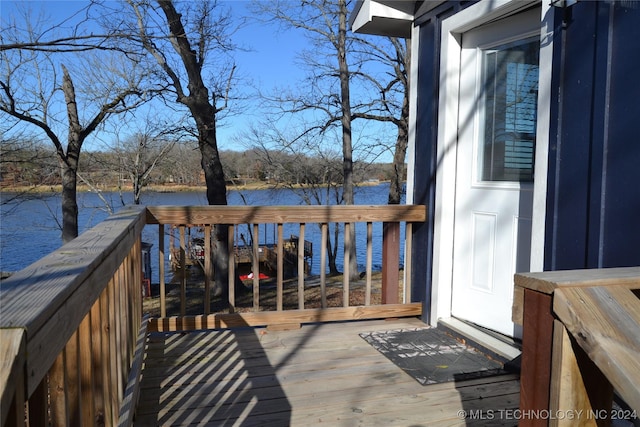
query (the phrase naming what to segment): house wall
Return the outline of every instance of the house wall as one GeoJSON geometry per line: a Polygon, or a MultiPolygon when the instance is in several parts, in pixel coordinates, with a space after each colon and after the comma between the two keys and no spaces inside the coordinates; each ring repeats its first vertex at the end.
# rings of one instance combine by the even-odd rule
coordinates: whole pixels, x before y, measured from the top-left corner
{"type": "Polygon", "coordinates": [[[558,98],[552,102],[547,199],[544,266],[546,270],[640,265],[640,82],[637,76],[640,69],[640,3],[627,1],[609,2],[580,1],[566,10],[555,9],[554,58],[552,91],[558,98]]]}
{"type": "MultiPolygon", "coordinates": [[[[567,9],[551,8],[552,17],[545,17],[545,23],[553,23],[553,51],[549,133],[547,191],[543,263],[546,270],[640,265],[640,78],[640,3],[631,1],[599,2],[582,0],[567,9]]],[[[418,84],[416,114],[413,197],[414,203],[427,205],[429,209],[428,222],[415,228],[413,251],[414,267],[412,272],[413,298],[424,302],[423,319],[430,320],[433,285],[435,178],[439,163],[436,147],[437,135],[440,64],[441,26],[443,20],[475,3],[450,1],[415,19],[419,29],[418,84]]]]}

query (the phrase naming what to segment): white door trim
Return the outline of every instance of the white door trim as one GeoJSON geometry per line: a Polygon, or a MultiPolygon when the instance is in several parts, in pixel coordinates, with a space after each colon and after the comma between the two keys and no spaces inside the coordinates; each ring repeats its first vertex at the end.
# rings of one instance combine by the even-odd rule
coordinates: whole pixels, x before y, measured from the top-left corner
{"type": "MultiPolygon", "coordinates": [[[[455,206],[456,174],[456,149],[458,130],[458,109],[461,44],[461,34],[468,30],[540,3],[540,1],[504,0],[487,0],[478,3],[442,21],[439,110],[438,121],[436,186],[435,205],[433,209],[434,221],[434,248],[430,324],[436,324],[439,318],[451,317],[453,271],[454,212],[455,206]]],[[[546,2],[542,2],[541,23],[540,76],[538,107],[538,125],[534,188],[533,215],[532,222],[531,271],[541,271],[543,266],[544,230],[546,199],[547,156],[549,143],[548,134],[550,115],[550,93],[553,22],[549,22],[552,12],[546,2]]]]}

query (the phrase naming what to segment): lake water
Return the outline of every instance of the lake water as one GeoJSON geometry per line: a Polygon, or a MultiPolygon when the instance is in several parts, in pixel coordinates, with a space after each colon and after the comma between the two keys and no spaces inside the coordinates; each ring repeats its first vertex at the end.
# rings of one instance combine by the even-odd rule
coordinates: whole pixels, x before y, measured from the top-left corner
{"type": "MultiPolygon", "coordinates": [[[[50,195],[42,195],[37,198],[15,202],[8,202],[10,194],[1,194],[2,202],[0,206],[0,271],[6,272],[17,271],[29,265],[61,246],[61,231],[58,225],[61,217],[60,196],[56,194],[50,195]]],[[[227,202],[231,205],[304,205],[299,195],[292,190],[271,190],[229,191],[227,202]]],[[[94,193],[78,193],[79,223],[81,233],[99,223],[109,215],[102,200],[94,193]]],[[[207,205],[205,191],[199,192],[158,193],[147,192],[142,195],[141,203],[147,205],[207,205]]],[[[386,204],[388,195],[388,183],[375,186],[357,187],[355,195],[356,204],[379,205],[386,204]]],[[[151,251],[152,269],[152,282],[157,283],[158,259],[157,247],[158,237],[158,226],[146,226],[143,232],[143,241],[153,244],[151,251]]],[[[320,232],[319,227],[310,224],[305,231],[305,239],[312,242],[315,252],[312,261],[312,274],[319,274],[321,268],[319,264],[320,232]]],[[[373,268],[378,271],[381,267],[382,239],[382,225],[375,222],[373,233],[373,268]]],[[[357,236],[356,246],[359,266],[363,270],[366,259],[366,226],[360,223],[356,230],[357,236]]],[[[117,209],[123,206],[119,193],[102,193],[108,202],[117,209]]],[[[275,234],[273,227],[269,226],[260,230],[260,241],[273,241],[275,234]]],[[[298,235],[298,224],[284,226],[284,236],[298,235]]],[[[338,245],[339,251],[337,265],[342,270],[342,240],[338,245]]],[[[123,193],[124,203],[132,203],[132,196],[128,193],[123,193]]],[[[246,235],[248,231],[239,230],[246,235]]],[[[404,226],[401,231],[403,239],[404,226]]]]}

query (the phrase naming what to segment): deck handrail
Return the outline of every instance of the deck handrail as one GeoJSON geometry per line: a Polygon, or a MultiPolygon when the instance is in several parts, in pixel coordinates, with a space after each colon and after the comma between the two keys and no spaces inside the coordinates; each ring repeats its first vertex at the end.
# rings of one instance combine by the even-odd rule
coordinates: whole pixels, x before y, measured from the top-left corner
{"type": "MultiPolygon", "coordinates": [[[[0,354],[0,425],[71,425],[117,425],[120,410],[129,418],[136,398],[127,394],[140,366],[141,338],[147,333],[142,311],[142,229],[150,224],[185,224],[204,224],[210,229],[215,225],[275,223],[281,228],[283,223],[298,222],[300,226],[299,238],[304,241],[304,228],[306,223],[366,222],[369,233],[372,221],[384,221],[391,225],[406,221],[409,243],[412,223],[426,220],[425,206],[237,207],[232,206],[156,207],[133,206],[124,208],[62,247],[0,283],[0,335],[3,345],[0,354]]],[[[298,322],[335,320],[341,318],[363,318],[417,315],[420,311],[420,304],[390,304],[381,309],[373,307],[336,308],[336,316],[328,317],[322,309],[291,310],[291,318],[298,322]]],[[[243,325],[274,320],[274,313],[249,313],[255,316],[211,318],[200,316],[199,327],[233,326],[239,319],[243,325]]],[[[176,320],[188,329],[194,327],[193,319],[176,320]]],[[[391,227],[393,236],[398,245],[399,227],[391,227]]],[[[395,258],[387,267],[399,274],[395,258]]],[[[160,257],[164,257],[162,240],[164,233],[160,232],[160,257]]],[[[300,257],[304,257],[304,245],[297,245],[300,257]]],[[[161,278],[164,263],[160,258],[161,278]]]]}
{"type": "Polygon", "coordinates": [[[3,368],[1,388],[2,394],[2,425],[21,425],[25,422],[24,402],[28,401],[28,425],[93,425],[102,420],[107,425],[114,425],[118,418],[118,411],[142,316],[141,291],[141,232],[145,224],[146,209],[142,206],[124,209],[38,261],[0,282],[0,302],[2,309],[0,324],[4,336],[14,334],[16,346],[13,352],[2,352],[0,364],[3,368]],[[14,366],[5,376],[5,366],[14,366]],[[24,334],[24,343],[20,344],[20,333],[24,334]]]}
{"type": "MultiPolygon", "coordinates": [[[[254,239],[249,244],[254,252],[252,269],[254,276],[252,283],[253,302],[252,311],[261,311],[259,300],[260,287],[258,246],[268,242],[260,242],[257,230],[260,225],[274,225],[278,231],[277,241],[274,245],[278,254],[268,254],[278,262],[276,283],[277,289],[277,311],[282,311],[283,273],[285,266],[294,266],[298,287],[298,310],[304,310],[305,277],[304,273],[306,258],[309,252],[308,245],[291,245],[298,253],[292,258],[287,258],[282,253],[284,239],[283,224],[297,224],[299,228],[294,233],[296,239],[305,241],[305,233],[312,224],[319,225],[322,231],[320,251],[312,251],[320,256],[320,285],[322,296],[322,308],[327,308],[325,289],[327,280],[325,268],[327,251],[325,243],[329,223],[341,223],[346,227],[353,227],[358,223],[366,224],[367,230],[366,290],[366,305],[370,305],[372,267],[371,250],[373,245],[371,235],[372,223],[383,223],[382,302],[388,304],[398,303],[400,223],[406,223],[405,244],[405,290],[410,303],[411,250],[412,224],[426,221],[426,207],[421,205],[359,205],[351,206],[339,205],[335,206],[148,206],[147,220],[148,224],[159,224],[159,257],[160,319],[167,319],[165,263],[165,224],[179,230],[179,239],[174,238],[172,231],[169,252],[180,259],[182,265],[174,257],[171,262],[184,270],[189,252],[186,235],[190,235],[193,227],[201,230],[205,246],[203,262],[199,261],[204,273],[204,295],[201,315],[209,315],[211,286],[213,279],[211,253],[212,227],[225,226],[229,228],[228,254],[229,282],[227,286],[229,311],[234,312],[236,300],[234,271],[235,267],[234,228],[242,225],[247,226],[254,239]]],[[[343,307],[349,307],[349,250],[344,250],[344,270],[342,288],[343,307]]],[[[180,286],[180,318],[186,318],[186,274],[182,276],[180,286]]],[[[161,320],[153,319],[152,328],[162,329],[161,320]]],[[[348,233],[344,232],[346,248],[349,244],[348,233]]],[[[205,324],[217,324],[216,319],[211,319],[205,324]]],[[[245,316],[254,319],[275,317],[245,316]]],[[[164,324],[176,324],[175,320],[164,324]]]]}

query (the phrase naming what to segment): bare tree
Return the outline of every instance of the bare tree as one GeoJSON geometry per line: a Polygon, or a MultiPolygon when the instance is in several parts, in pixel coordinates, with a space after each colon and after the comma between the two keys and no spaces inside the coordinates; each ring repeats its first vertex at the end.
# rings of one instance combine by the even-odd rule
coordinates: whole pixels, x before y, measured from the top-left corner
{"type": "Polygon", "coordinates": [[[159,163],[166,159],[175,142],[164,139],[147,132],[145,133],[137,133],[128,138],[117,150],[119,163],[122,168],[123,172],[127,174],[131,180],[134,204],[140,204],[141,193],[144,187],[148,184],[151,174],[159,163]]]}
{"type": "Polygon", "coordinates": [[[356,72],[352,73],[355,78],[363,81],[364,85],[375,88],[375,92],[370,99],[362,99],[359,104],[353,105],[354,112],[352,116],[353,120],[362,119],[393,124],[397,130],[395,143],[391,151],[393,155],[391,181],[388,200],[388,204],[399,204],[402,196],[402,183],[404,179],[405,161],[408,142],[409,98],[409,83],[408,74],[411,58],[410,41],[392,37],[384,39],[377,38],[374,42],[367,38],[361,37],[353,47],[353,54],[358,57],[358,62],[362,65],[356,72]],[[365,72],[365,65],[373,62],[375,66],[365,72]],[[381,69],[381,73],[371,72],[375,68],[381,69]]]}
{"type": "MultiPolygon", "coordinates": [[[[331,205],[340,204],[342,200],[343,181],[341,153],[318,144],[314,136],[289,127],[285,130],[280,129],[272,122],[266,121],[252,127],[240,136],[243,142],[254,147],[251,151],[262,168],[265,178],[269,180],[273,189],[285,188],[290,190],[299,197],[303,203],[310,205],[331,205]]],[[[337,267],[337,245],[342,227],[336,223],[328,225],[333,228],[333,233],[328,233],[326,242],[327,248],[329,274],[335,275],[340,273],[337,267]]]]}
{"type": "Polygon", "coordinates": [[[114,114],[120,114],[135,108],[146,99],[141,89],[141,79],[127,58],[116,53],[109,59],[103,56],[102,61],[127,61],[127,66],[123,68],[121,64],[100,75],[96,70],[83,70],[77,58],[63,48],[57,48],[51,45],[52,27],[39,31],[27,15],[25,30],[21,31],[15,23],[11,32],[3,32],[0,42],[0,57],[5,67],[0,76],[0,111],[22,124],[36,128],[54,144],[59,165],[62,184],[62,238],[65,243],[78,235],[77,175],[82,147],[87,138],[106,120],[114,114]],[[72,74],[61,61],[64,60],[77,70],[76,77],[84,83],[78,93],[72,74]],[[98,75],[102,80],[97,82],[90,79],[98,75]]]}
{"type": "MultiPolygon", "coordinates": [[[[0,204],[18,206],[20,201],[30,199],[38,196],[35,190],[43,185],[54,185],[59,183],[59,175],[56,163],[51,160],[56,158],[52,148],[37,138],[24,135],[20,135],[9,138],[0,138],[0,180],[2,187],[10,190],[12,192],[3,194],[0,200],[0,204]]],[[[0,130],[3,135],[5,130],[0,130]]]]}
{"type": "MultiPolygon", "coordinates": [[[[198,144],[201,155],[201,165],[204,172],[207,189],[207,200],[210,205],[227,205],[225,178],[218,150],[216,129],[219,116],[227,107],[235,70],[235,66],[228,55],[236,47],[231,43],[232,23],[229,11],[224,9],[215,2],[181,3],[183,9],[180,13],[172,0],[157,0],[154,8],[150,3],[133,0],[126,0],[135,17],[135,33],[131,33],[130,40],[137,43],[154,58],[177,102],[187,108],[195,123],[198,144]]],[[[214,294],[219,294],[225,289],[228,282],[228,226],[222,225],[215,228],[214,263],[215,279],[214,294]]]]}
{"type": "MultiPolygon", "coordinates": [[[[299,3],[257,3],[256,7],[262,15],[267,16],[287,27],[303,30],[313,45],[313,49],[303,53],[303,60],[310,73],[304,92],[275,97],[271,99],[280,104],[286,114],[312,111],[324,113],[326,119],[303,131],[305,133],[315,132],[325,136],[328,130],[336,125],[340,126],[340,138],[342,146],[342,203],[354,204],[353,148],[352,137],[352,117],[349,62],[347,56],[350,41],[347,32],[347,23],[348,17],[347,0],[309,1],[305,0],[299,3]]],[[[349,275],[351,279],[359,278],[356,255],[354,227],[350,227],[350,238],[344,240],[352,243],[344,249],[349,252],[349,275]]]]}

